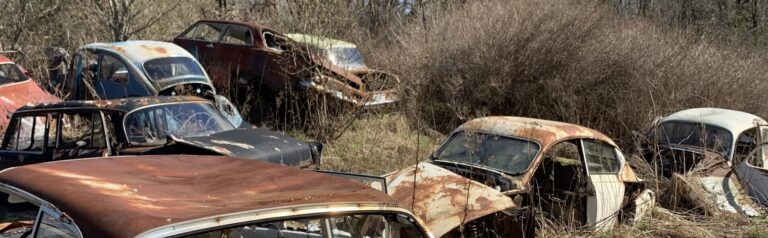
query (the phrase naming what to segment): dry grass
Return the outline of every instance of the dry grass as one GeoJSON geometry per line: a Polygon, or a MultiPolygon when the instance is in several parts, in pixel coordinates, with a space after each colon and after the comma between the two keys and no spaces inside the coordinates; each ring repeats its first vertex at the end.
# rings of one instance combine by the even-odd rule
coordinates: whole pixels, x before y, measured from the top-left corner
{"type": "Polygon", "coordinates": [[[380,175],[412,165],[421,160],[426,159],[428,155],[442,138],[432,138],[418,133],[410,129],[404,116],[398,113],[373,115],[355,121],[345,134],[336,140],[328,143],[324,152],[322,168],[332,170],[380,175]]]}

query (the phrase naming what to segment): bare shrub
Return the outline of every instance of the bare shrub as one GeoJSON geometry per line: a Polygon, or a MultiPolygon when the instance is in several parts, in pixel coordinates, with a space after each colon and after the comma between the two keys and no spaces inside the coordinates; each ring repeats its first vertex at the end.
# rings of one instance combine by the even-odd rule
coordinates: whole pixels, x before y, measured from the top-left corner
{"type": "Polygon", "coordinates": [[[428,27],[414,26],[401,35],[403,43],[399,49],[384,52],[392,59],[385,62],[402,75],[408,108],[413,108],[412,118],[444,132],[469,119],[489,115],[511,115],[544,118],[581,124],[605,132],[626,149],[633,145],[631,130],[642,130],[656,117],[682,108],[698,106],[715,106],[763,114],[768,108],[754,101],[768,88],[767,80],[761,69],[766,62],[762,55],[748,50],[718,45],[667,32],[645,21],[621,18],[600,5],[578,1],[483,1],[468,4],[463,10],[434,15],[428,27]]]}

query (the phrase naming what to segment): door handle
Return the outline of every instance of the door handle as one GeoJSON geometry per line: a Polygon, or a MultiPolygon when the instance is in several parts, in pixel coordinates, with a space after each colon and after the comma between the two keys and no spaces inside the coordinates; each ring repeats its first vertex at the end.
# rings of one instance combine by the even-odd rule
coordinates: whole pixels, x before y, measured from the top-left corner
{"type": "Polygon", "coordinates": [[[211,43],[210,43],[205,46],[208,48],[213,48],[213,44],[211,43]]]}

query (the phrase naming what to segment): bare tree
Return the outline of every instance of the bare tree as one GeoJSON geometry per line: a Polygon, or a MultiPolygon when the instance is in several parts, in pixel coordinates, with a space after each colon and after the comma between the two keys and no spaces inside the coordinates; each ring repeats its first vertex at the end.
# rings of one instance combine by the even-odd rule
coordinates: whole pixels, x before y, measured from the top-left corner
{"type": "Polygon", "coordinates": [[[101,21],[105,23],[112,35],[114,41],[124,41],[129,39],[136,34],[141,32],[156,23],[161,19],[169,12],[178,8],[181,3],[180,0],[170,4],[157,4],[160,2],[154,1],[130,0],[91,0],[93,8],[90,8],[101,21]],[[165,8],[161,14],[157,14],[153,16],[146,14],[147,10],[155,7],[165,8]]]}

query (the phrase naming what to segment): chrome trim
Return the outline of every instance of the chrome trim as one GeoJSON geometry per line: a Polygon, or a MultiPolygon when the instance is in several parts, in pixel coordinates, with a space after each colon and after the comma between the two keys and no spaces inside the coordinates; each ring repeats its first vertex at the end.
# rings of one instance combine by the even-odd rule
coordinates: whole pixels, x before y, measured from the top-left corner
{"type": "Polygon", "coordinates": [[[359,212],[382,212],[395,213],[405,215],[414,220],[426,237],[433,238],[433,236],[421,219],[410,212],[406,209],[395,203],[357,202],[347,202],[343,203],[326,203],[269,208],[214,216],[186,221],[159,227],[146,231],[135,237],[159,237],[178,236],[199,231],[213,228],[252,223],[267,220],[271,220],[277,218],[286,219],[316,215],[359,212]]]}

